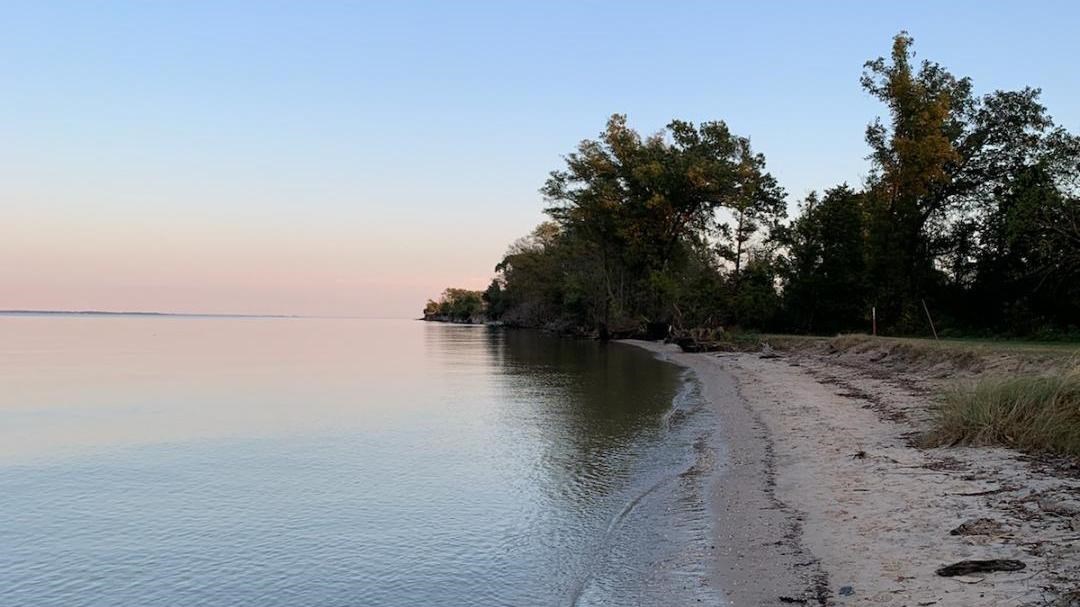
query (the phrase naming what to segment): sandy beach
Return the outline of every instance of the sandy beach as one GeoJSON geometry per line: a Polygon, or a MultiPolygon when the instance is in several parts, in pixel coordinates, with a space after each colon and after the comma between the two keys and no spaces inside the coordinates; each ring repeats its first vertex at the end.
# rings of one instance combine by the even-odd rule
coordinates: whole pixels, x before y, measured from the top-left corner
{"type": "MultiPolygon", "coordinates": [[[[1066,464],[998,448],[920,448],[915,444],[930,420],[935,378],[888,367],[888,361],[844,360],[814,352],[782,352],[766,356],[750,353],[683,353],[670,344],[630,341],[674,363],[693,370],[721,420],[720,432],[728,451],[715,470],[711,499],[716,518],[718,564],[715,581],[733,605],[1075,605],[1080,599],[1080,478],[1066,464]],[[942,577],[936,570],[960,560],[1011,559],[1024,563],[1022,570],[942,577]]],[[[937,369],[938,380],[949,370],[937,369]]]]}

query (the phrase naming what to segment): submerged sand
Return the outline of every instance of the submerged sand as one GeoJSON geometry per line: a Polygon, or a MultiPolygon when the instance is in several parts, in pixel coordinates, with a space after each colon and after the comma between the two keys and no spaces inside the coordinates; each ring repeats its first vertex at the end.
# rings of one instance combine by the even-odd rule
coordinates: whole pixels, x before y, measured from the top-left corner
{"type": "Polygon", "coordinates": [[[931,394],[912,378],[893,373],[879,374],[812,355],[785,354],[775,357],[741,353],[687,354],[670,345],[632,341],[670,361],[693,370],[721,420],[720,431],[728,450],[715,472],[710,497],[714,511],[718,560],[715,582],[733,605],[1074,605],[1069,595],[1080,585],[1080,509],[1080,480],[1054,467],[1006,449],[986,448],[921,449],[914,442],[928,424],[931,394]],[[941,577],[936,569],[965,559],[1012,559],[1024,562],[1024,570],[941,577]]]}

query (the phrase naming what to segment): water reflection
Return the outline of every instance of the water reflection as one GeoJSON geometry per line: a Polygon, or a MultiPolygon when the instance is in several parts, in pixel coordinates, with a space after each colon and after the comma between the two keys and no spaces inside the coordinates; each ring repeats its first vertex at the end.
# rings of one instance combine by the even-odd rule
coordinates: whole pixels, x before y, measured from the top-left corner
{"type": "Polygon", "coordinates": [[[709,437],[711,423],[678,370],[630,347],[555,338],[538,333],[396,321],[96,318],[0,318],[0,574],[1,604],[87,606],[148,604],[221,605],[594,605],[708,603],[714,594],[701,594],[700,543],[707,536],[700,481],[686,472],[698,456],[693,444],[709,437]],[[681,390],[681,416],[671,416],[672,396],[681,390]]]}
{"type": "Polygon", "coordinates": [[[521,405],[504,408],[510,426],[533,428],[544,452],[545,470],[561,470],[563,474],[551,478],[561,492],[573,491],[587,497],[603,491],[631,472],[632,459],[626,455],[639,445],[634,441],[642,434],[655,431],[671,405],[671,398],[680,383],[680,373],[672,366],[658,363],[643,351],[616,344],[606,346],[596,342],[555,338],[534,332],[511,331],[505,335],[491,336],[488,341],[499,368],[501,401],[521,405]]]}

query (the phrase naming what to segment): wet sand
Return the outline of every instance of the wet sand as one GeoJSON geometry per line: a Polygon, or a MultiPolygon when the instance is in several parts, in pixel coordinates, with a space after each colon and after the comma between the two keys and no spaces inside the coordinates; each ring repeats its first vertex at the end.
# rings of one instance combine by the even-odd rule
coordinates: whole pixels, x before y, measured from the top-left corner
{"type": "Polygon", "coordinates": [[[683,353],[675,346],[628,339],[631,344],[648,349],[664,359],[692,370],[701,384],[703,395],[720,417],[719,432],[724,451],[718,459],[710,486],[709,504],[715,518],[715,538],[717,566],[713,582],[732,605],[815,604],[824,589],[825,577],[816,560],[801,544],[802,514],[778,498],[776,488],[776,457],[768,428],[759,415],[742,396],[736,376],[712,357],[683,353]]]}
{"type": "Polygon", "coordinates": [[[718,560],[714,582],[734,605],[1072,605],[1064,599],[1080,576],[1080,513],[1070,514],[1073,503],[1080,506],[1080,480],[1010,450],[990,448],[921,449],[913,441],[928,421],[930,396],[908,377],[875,377],[865,369],[841,365],[817,356],[786,353],[772,359],[745,353],[687,354],[670,345],[630,341],[694,372],[720,418],[722,438],[728,449],[713,475],[711,505],[714,511],[718,560]],[[938,567],[967,559],[1016,559],[1026,564],[1023,571],[944,577],[935,574],[938,567]],[[994,523],[978,533],[949,533],[961,524],[983,519],[994,523]]]}

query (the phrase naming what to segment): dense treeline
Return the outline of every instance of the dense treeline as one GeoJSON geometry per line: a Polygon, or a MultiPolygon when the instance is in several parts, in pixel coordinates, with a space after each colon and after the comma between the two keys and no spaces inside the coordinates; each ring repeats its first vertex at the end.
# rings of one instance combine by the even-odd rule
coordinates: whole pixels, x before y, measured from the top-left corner
{"type": "Polygon", "coordinates": [[[1053,123],[1034,88],[975,95],[970,79],[956,77],[935,62],[913,62],[912,39],[903,32],[894,39],[891,56],[866,62],[861,85],[888,108],[887,118],[874,120],[865,131],[872,171],[861,188],[842,184],[804,199],[795,218],[787,221],[785,194],[747,138],[732,133],[723,122],[672,122],[660,133],[645,138],[629,127],[624,116],[613,116],[597,140],[584,140],[542,187],[550,219],[510,247],[483,297],[488,317],[510,323],[605,335],[736,326],[766,330],[823,333],[869,329],[871,310],[875,308],[880,333],[921,334],[929,332],[928,313],[945,333],[1026,336],[1075,335],[1080,318],[1080,139],[1053,123]]]}

